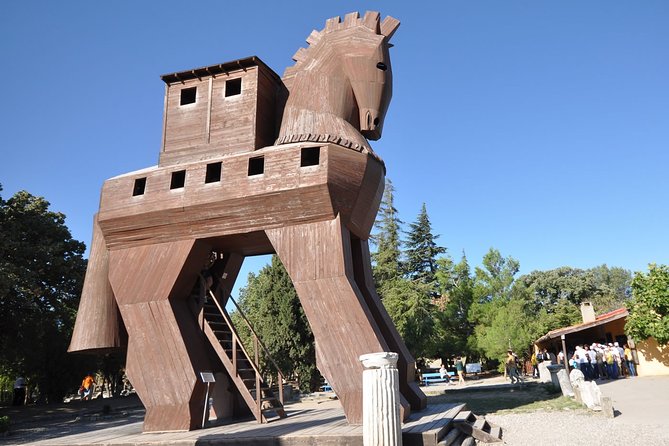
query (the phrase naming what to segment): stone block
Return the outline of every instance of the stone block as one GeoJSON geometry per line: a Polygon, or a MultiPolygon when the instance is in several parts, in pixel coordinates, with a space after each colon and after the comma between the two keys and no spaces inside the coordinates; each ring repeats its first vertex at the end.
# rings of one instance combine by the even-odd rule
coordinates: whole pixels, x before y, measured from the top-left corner
{"type": "Polygon", "coordinates": [[[601,410],[601,392],[595,382],[585,381],[583,373],[576,369],[573,369],[570,374],[570,381],[575,394],[576,399],[587,407],[592,410],[601,410]]]}
{"type": "Polygon", "coordinates": [[[601,398],[601,408],[604,415],[608,418],[614,418],[614,415],[615,416],[611,398],[605,396],[601,398]]]}
{"type": "Polygon", "coordinates": [[[547,366],[550,365],[550,362],[542,362],[538,364],[539,376],[539,381],[543,383],[548,383],[552,382],[551,377],[550,371],[548,370],[547,366]]]}
{"type": "Polygon", "coordinates": [[[566,370],[563,369],[559,370],[557,374],[558,379],[563,396],[571,397],[575,396],[573,388],[566,370]]]}

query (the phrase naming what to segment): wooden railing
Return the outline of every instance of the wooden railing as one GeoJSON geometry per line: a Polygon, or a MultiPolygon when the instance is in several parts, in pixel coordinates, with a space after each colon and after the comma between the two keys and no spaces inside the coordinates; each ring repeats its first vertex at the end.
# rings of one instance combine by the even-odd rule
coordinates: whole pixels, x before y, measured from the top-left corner
{"type": "Polygon", "coordinates": [[[229,295],[229,300],[233,303],[240,316],[250,331],[253,339],[253,361],[246,350],[233,325],[226,311],[223,309],[212,291],[208,290],[210,297],[213,301],[224,319],[231,330],[232,342],[232,352],[233,372],[237,376],[237,347],[241,350],[249,360],[255,373],[256,404],[257,420],[261,420],[261,409],[262,393],[260,388],[261,384],[261,373],[259,369],[260,351],[262,349],[268,361],[275,367],[277,374],[279,400],[282,405],[284,404],[283,385],[284,374],[272,358],[268,349],[262,342],[250,323],[239,306],[233,298],[229,295]]]}

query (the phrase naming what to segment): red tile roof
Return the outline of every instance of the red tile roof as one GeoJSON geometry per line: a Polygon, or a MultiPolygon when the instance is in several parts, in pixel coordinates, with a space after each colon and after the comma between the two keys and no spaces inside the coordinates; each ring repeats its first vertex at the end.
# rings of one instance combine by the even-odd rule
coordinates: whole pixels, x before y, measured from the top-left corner
{"type": "Polygon", "coordinates": [[[536,343],[543,342],[563,335],[580,331],[601,325],[625,317],[629,315],[628,309],[623,307],[603,314],[596,317],[595,321],[576,324],[574,325],[557,329],[551,331],[537,340],[536,343]]]}

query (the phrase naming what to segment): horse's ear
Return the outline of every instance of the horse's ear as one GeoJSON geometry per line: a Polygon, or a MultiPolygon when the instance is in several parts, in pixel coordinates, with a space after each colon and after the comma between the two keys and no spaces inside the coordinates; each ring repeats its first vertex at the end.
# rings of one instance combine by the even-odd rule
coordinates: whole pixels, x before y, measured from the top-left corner
{"type": "Polygon", "coordinates": [[[390,16],[386,16],[380,26],[381,34],[387,37],[387,40],[390,40],[392,36],[400,25],[400,21],[390,16]]]}

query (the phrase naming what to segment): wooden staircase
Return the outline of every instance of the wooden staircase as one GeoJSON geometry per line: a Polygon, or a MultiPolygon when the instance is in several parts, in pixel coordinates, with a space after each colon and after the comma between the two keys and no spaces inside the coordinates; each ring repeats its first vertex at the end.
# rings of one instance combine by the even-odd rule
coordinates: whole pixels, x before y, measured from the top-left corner
{"type": "Polygon", "coordinates": [[[259,423],[265,423],[287,417],[283,404],[283,375],[269,355],[269,353],[262,343],[246,318],[237,305],[237,310],[250,329],[253,337],[253,357],[249,355],[242,344],[229,315],[212,292],[207,289],[207,297],[204,301],[203,308],[203,330],[213,347],[243,399],[259,423]],[[266,355],[277,370],[277,386],[273,389],[268,386],[262,376],[258,365],[261,353],[266,355]]]}
{"type": "Polygon", "coordinates": [[[469,411],[465,403],[438,403],[430,404],[421,412],[412,412],[402,426],[402,442],[404,446],[452,446],[492,444],[501,445],[502,429],[487,421],[484,417],[478,416],[469,411]]]}
{"type": "Polygon", "coordinates": [[[436,444],[439,446],[468,446],[476,444],[501,444],[502,428],[487,421],[484,417],[475,415],[471,411],[464,409],[459,412],[453,420],[453,426],[448,433],[436,444]]]}

